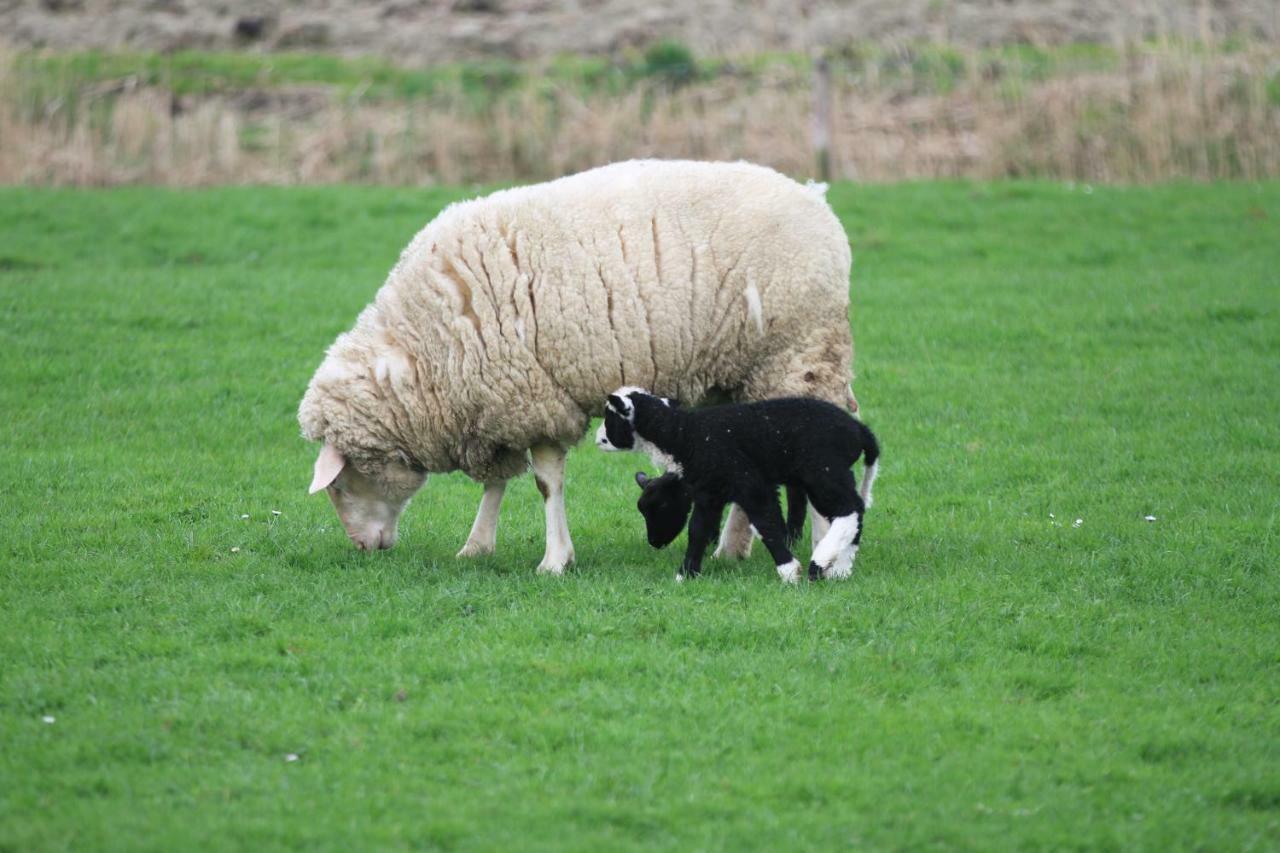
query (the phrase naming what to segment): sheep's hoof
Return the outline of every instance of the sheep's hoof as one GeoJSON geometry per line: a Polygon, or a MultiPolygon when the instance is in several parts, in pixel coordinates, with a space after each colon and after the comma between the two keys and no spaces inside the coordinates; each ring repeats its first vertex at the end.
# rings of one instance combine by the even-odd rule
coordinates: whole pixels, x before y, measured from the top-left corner
{"type": "Polygon", "coordinates": [[[571,551],[567,556],[560,558],[545,557],[537,568],[537,573],[543,575],[559,576],[563,574],[567,566],[574,561],[574,555],[571,551]]]}
{"type": "Polygon", "coordinates": [[[822,579],[824,573],[818,563],[811,561],[808,567],[808,577],[810,581],[816,581],[822,579]]]}
{"type": "Polygon", "coordinates": [[[491,543],[483,543],[468,541],[456,555],[458,558],[483,556],[492,555],[495,551],[495,546],[491,543]]]}
{"type": "Polygon", "coordinates": [[[750,535],[742,538],[722,540],[713,553],[713,559],[727,558],[739,560],[749,558],[754,540],[750,535]]]}

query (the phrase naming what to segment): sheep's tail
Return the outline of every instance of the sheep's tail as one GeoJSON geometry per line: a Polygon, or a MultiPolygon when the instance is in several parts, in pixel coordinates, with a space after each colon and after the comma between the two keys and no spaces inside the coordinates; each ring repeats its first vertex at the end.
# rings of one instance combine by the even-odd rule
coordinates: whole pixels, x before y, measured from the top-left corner
{"type": "Polygon", "coordinates": [[[878,461],[880,450],[877,439],[870,429],[863,424],[864,439],[863,456],[865,470],[859,493],[867,509],[872,505],[872,487],[878,471],[878,461]]]}
{"type": "Polygon", "coordinates": [[[806,181],[805,188],[810,192],[820,198],[825,199],[826,192],[829,188],[829,184],[825,182],[819,182],[811,179],[806,181]]]}

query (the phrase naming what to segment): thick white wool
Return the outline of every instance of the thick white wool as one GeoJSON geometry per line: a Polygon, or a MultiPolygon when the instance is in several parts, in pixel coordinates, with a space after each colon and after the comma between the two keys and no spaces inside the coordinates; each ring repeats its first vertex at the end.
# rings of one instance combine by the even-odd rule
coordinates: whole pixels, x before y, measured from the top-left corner
{"type": "Polygon", "coordinates": [[[524,451],[536,443],[575,443],[610,391],[630,383],[695,404],[713,391],[744,401],[798,393],[856,406],[848,389],[852,348],[847,318],[850,256],[846,235],[821,194],[766,168],[746,163],[630,160],[536,186],[503,191],[448,207],[409,243],[374,301],[329,349],[300,406],[299,417],[305,437],[332,443],[357,464],[402,450],[430,471],[459,470],[488,483],[515,475],[525,467],[524,451]]]}

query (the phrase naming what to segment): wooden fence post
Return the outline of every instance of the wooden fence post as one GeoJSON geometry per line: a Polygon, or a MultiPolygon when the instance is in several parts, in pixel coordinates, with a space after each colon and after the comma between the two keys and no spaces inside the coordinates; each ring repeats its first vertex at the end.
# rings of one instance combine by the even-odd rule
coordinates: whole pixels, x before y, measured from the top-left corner
{"type": "Polygon", "coordinates": [[[814,58],[814,78],[813,87],[814,95],[812,133],[813,148],[816,156],[818,177],[822,182],[830,181],[832,176],[831,145],[831,87],[829,62],[825,51],[819,51],[814,58]]]}

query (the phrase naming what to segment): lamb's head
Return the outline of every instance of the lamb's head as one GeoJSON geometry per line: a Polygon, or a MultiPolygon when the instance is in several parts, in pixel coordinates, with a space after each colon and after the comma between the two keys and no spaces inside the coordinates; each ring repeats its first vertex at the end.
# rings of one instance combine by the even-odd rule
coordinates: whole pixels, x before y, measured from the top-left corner
{"type": "Polygon", "coordinates": [[[635,431],[636,404],[642,399],[656,401],[673,408],[678,405],[670,399],[653,395],[643,389],[632,386],[623,386],[607,397],[603,422],[597,431],[596,444],[599,449],[608,452],[624,450],[636,450],[647,452],[643,438],[637,438],[635,431]]]}
{"type": "Polygon", "coordinates": [[[682,478],[671,471],[653,479],[643,472],[637,472],[635,479],[642,492],[636,506],[645,520],[648,543],[655,548],[663,548],[675,539],[684,528],[692,507],[692,494],[682,478]]]}
{"type": "Polygon", "coordinates": [[[326,490],[351,541],[362,550],[388,549],[396,542],[398,521],[409,500],[426,482],[427,471],[405,450],[394,434],[395,410],[387,392],[389,378],[385,361],[377,360],[366,369],[364,359],[354,357],[340,338],[312,379],[298,411],[304,437],[324,442],[314,468],[310,493],[326,490]]]}

